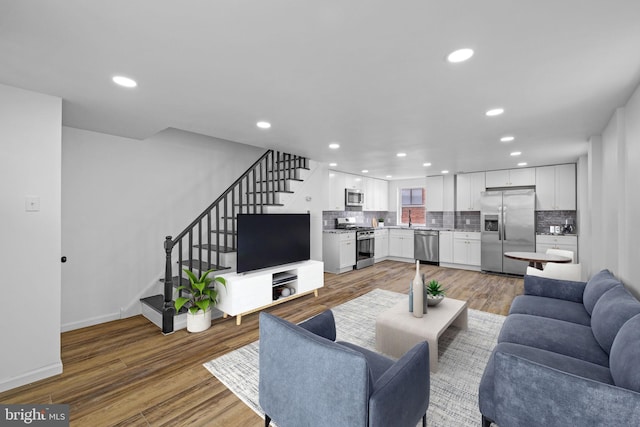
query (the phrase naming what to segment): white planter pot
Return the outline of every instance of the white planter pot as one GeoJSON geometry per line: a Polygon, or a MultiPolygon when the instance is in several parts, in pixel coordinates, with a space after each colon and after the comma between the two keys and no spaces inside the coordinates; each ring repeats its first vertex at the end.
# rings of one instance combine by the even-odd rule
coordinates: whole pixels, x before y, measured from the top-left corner
{"type": "Polygon", "coordinates": [[[195,314],[191,314],[191,312],[187,312],[187,330],[190,332],[201,332],[207,329],[211,326],[211,308],[204,312],[200,310],[195,314]]]}

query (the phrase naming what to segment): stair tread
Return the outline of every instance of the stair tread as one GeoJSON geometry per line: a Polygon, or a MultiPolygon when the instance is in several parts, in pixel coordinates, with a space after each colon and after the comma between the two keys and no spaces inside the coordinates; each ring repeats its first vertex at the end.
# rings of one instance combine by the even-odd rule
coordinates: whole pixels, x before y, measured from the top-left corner
{"type": "Polygon", "coordinates": [[[278,178],[276,179],[257,180],[256,182],[257,184],[266,183],[276,181],[297,181],[301,182],[305,181],[303,179],[295,178],[278,178]]]}
{"type": "MultiPolygon", "coordinates": [[[[221,230],[211,230],[212,233],[216,233],[218,232],[222,234],[226,234],[235,235],[233,236],[237,235],[237,231],[225,230],[227,231],[221,230]]],[[[229,219],[231,219],[230,217],[229,219]]]]}
{"type": "MultiPolygon", "coordinates": [[[[265,203],[263,204],[255,203],[256,207],[263,206],[284,206],[284,204],[265,203]]],[[[242,204],[235,204],[235,206],[246,206],[253,207],[253,203],[246,203],[242,204]]]]}
{"type": "Polygon", "coordinates": [[[223,253],[228,253],[237,252],[234,248],[222,246],[218,246],[214,244],[208,245],[210,244],[203,244],[199,245],[194,245],[195,248],[200,248],[212,251],[223,253]]]}
{"type": "MultiPolygon", "coordinates": [[[[164,299],[163,295],[159,294],[139,299],[142,303],[146,305],[158,312],[162,314],[164,306],[164,299]]],[[[174,317],[176,315],[182,314],[187,312],[187,308],[183,307],[178,313],[174,313],[174,317]]]]}
{"type": "Polygon", "coordinates": [[[295,191],[283,190],[274,190],[273,192],[268,190],[264,190],[266,191],[256,191],[246,192],[247,195],[252,194],[260,194],[279,193],[288,193],[293,194],[294,192],[295,191]]]}
{"type": "Polygon", "coordinates": [[[197,269],[201,271],[206,271],[212,269],[215,271],[230,269],[231,267],[217,265],[213,264],[209,264],[209,263],[205,261],[193,260],[186,260],[182,261],[182,265],[189,266],[189,263],[192,262],[193,268],[197,269]]]}

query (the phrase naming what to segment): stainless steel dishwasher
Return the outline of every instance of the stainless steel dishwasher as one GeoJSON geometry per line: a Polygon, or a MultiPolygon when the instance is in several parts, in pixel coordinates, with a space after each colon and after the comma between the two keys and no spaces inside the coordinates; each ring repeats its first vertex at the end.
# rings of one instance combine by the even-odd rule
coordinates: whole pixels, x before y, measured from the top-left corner
{"type": "Polygon", "coordinates": [[[414,259],[437,265],[439,264],[439,231],[435,230],[414,230],[414,259]]]}

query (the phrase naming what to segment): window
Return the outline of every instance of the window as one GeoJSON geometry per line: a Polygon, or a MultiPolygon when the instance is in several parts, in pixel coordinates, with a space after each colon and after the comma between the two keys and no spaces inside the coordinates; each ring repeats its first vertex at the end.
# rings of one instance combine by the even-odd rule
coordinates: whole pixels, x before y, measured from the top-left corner
{"type": "Polygon", "coordinates": [[[410,221],[412,225],[426,225],[425,188],[417,187],[419,188],[402,188],[400,191],[400,204],[401,202],[400,211],[401,215],[400,220],[400,224],[408,224],[410,221]]]}
{"type": "Polygon", "coordinates": [[[423,194],[424,190],[423,188],[412,188],[408,189],[401,189],[402,195],[402,206],[423,206],[424,204],[423,200],[424,200],[423,194]]]}

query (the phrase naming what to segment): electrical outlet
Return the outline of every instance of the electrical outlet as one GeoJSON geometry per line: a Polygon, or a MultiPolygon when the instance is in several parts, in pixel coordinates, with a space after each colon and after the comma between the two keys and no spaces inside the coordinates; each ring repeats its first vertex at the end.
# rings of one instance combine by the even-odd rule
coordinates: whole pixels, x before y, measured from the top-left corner
{"type": "Polygon", "coordinates": [[[431,224],[435,224],[435,219],[432,218],[431,223],[431,224]]]}
{"type": "Polygon", "coordinates": [[[324,220],[324,226],[328,226],[328,220],[324,220]]]}
{"type": "Polygon", "coordinates": [[[470,225],[470,219],[466,219],[466,225],[470,225]]]}
{"type": "Polygon", "coordinates": [[[40,211],[40,197],[38,196],[26,196],[25,199],[25,211],[30,212],[36,212],[40,211]]]}

